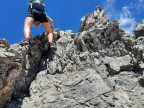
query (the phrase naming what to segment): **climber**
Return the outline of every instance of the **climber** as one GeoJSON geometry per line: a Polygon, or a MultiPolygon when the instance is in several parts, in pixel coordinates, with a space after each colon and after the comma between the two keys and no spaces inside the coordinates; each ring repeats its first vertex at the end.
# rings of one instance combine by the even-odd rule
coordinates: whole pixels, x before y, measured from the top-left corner
{"type": "Polygon", "coordinates": [[[50,21],[51,25],[52,28],[53,26],[53,20],[50,18],[48,18],[44,8],[45,8],[45,4],[44,6],[43,1],[39,0],[30,0],[30,2],[28,4],[28,11],[25,19],[24,26],[24,31],[25,39],[26,41],[30,39],[31,36],[32,38],[30,30],[33,23],[36,27],[40,26],[40,24],[44,27],[46,34],[47,32],[48,39],[50,46],[51,49],[55,48],[54,47],[53,38],[53,34],[48,21],[50,21]]]}

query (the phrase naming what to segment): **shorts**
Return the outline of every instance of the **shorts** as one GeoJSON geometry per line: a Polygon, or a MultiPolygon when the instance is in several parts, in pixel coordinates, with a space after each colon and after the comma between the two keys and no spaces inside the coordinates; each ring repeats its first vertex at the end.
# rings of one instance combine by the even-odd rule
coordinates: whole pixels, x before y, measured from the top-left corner
{"type": "Polygon", "coordinates": [[[45,12],[43,11],[39,11],[35,9],[28,9],[28,11],[26,17],[30,17],[34,19],[36,21],[40,21],[40,23],[48,22],[48,18],[45,12]]]}

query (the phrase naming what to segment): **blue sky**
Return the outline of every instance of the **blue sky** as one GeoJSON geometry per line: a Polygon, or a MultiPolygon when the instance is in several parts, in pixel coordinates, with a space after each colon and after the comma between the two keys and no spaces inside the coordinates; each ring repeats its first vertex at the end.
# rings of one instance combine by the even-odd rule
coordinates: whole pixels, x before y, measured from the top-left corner
{"type": "MultiPolygon", "coordinates": [[[[115,19],[119,20],[121,28],[125,30],[130,31],[133,35],[133,31],[135,28],[137,23],[141,23],[141,20],[144,19],[144,0],[122,0],[124,1],[118,0],[43,0],[46,6],[46,11],[49,17],[50,16],[54,21],[54,29],[58,28],[61,30],[73,30],[74,33],[77,33],[79,29],[80,25],[80,19],[88,13],[93,13],[97,5],[102,6],[100,7],[106,11],[106,13],[107,17],[112,21],[115,19]]],[[[24,39],[23,29],[25,17],[27,12],[27,4],[28,0],[3,0],[1,1],[0,12],[0,24],[1,22],[0,29],[0,38],[4,38],[11,44],[17,43],[24,39]]],[[[32,27],[31,31],[33,37],[37,35],[42,33],[44,31],[43,27],[35,28],[37,27],[32,27]]]]}

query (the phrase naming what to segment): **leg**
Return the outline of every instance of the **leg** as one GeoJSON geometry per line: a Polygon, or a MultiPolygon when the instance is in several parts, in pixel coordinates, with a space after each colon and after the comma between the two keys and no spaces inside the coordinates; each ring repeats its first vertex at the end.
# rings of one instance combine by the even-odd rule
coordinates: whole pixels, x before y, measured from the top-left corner
{"type": "Polygon", "coordinates": [[[32,25],[34,21],[34,19],[30,17],[26,17],[24,25],[24,32],[25,38],[27,38],[31,37],[31,33],[30,30],[32,25]]]}
{"type": "Polygon", "coordinates": [[[48,41],[51,43],[53,43],[53,34],[50,27],[48,22],[44,23],[42,23],[42,25],[44,28],[48,36],[48,41]]]}

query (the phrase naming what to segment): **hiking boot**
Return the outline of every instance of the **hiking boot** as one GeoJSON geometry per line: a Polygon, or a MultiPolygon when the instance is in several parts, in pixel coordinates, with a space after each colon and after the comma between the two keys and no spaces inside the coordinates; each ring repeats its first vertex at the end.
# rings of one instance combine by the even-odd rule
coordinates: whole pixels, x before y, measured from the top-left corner
{"type": "Polygon", "coordinates": [[[55,44],[54,43],[50,43],[50,50],[55,51],[56,49],[55,44]]]}

